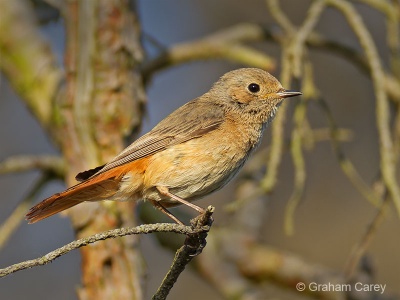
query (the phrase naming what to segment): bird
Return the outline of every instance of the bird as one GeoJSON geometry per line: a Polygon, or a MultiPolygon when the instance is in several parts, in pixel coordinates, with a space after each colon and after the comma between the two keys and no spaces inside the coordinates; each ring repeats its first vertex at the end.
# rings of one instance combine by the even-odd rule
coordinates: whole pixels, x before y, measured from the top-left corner
{"type": "Polygon", "coordinates": [[[199,213],[206,211],[192,202],[224,187],[238,172],[260,143],[264,130],[274,118],[279,107],[285,98],[299,96],[301,92],[284,89],[279,81],[268,72],[257,68],[240,68],[226,73],[213,84],[209,91],[181,106],[156,125],[152,130],[140,137],[109,162],[104,165],[79,173],[76,177],[78,183],[62,192],[54,194],[31,208],[25,217],[29,223],[34,223],[86,201],[114,200],[112,201],[145,200],[167,215],[178,224],[184,224],[167,209],[182,204],[189,206],[199,213]]]}

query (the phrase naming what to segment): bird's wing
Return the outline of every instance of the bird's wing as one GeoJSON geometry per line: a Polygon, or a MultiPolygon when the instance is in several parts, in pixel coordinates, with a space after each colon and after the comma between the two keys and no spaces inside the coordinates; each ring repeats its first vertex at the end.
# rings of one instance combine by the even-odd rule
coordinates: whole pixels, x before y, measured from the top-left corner
{"type": "Polygon", "coordinates": [[[200,101],[196,99],[184,105],[168,116],[149,132],[138,139],[125,149],[111,161],[103,166],[79,173],[76,177],[77,180],[82,181],[107,171],[114,168],[148,156],[163,150],[173,145],[176,145],[201,136],[218,128],[222,123],[224,119],[224,112],[220,107],[209,102],[200,101]]]}

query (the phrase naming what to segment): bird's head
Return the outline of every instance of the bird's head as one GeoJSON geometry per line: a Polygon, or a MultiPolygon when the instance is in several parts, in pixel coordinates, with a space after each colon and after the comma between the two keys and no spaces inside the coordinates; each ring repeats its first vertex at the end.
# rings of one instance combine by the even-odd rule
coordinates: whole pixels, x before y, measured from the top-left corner
{"type": "Polygon", "coordinates": [[[285,90],[281,84],[274,76],[263,70],[255,68],[241,68],[227,73],[220,78],[214,85],[210,91],[213,99],[218,102],[228,103],[228,108],[238,110],[243,114],[249,114],[254,115],[258,122],[269,122],[274,116],[277,109],[285,98],[301,95],[301,92],[285,90]]]}

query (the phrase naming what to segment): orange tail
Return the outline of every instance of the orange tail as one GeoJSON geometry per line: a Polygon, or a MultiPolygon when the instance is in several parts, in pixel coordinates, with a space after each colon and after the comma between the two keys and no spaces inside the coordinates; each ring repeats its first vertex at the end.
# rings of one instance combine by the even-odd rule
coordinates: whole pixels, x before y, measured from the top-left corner
{"type": "Polygon", "coordinates": [[[132,195],[142,185],[142,175],[147,167],[148,158],[143,158],[106,171],[97,175],[94,174],[100,167],[78,174],[77,179],[83,181],[61,193],[58,193],[44,200],[30,209],[26,216],[27,221],[31,224],[74,206],[85,201],[98,201],[112,198],[119,190],[121,181],[128,172],[130,180],[132,184],[128,189],[127,197],[132,195]]]}
{"type": "Polygon", "coordinates": [[[116,177],[110,178],[99,175],[101,176],[80,183],[60,193],[58,193],[44,200],[30,209],[26,216],[26,220],[31,224],[74,206],[85,201],[93,201],[102,200],[110,197],[118,191],[119,187],[119,181],[116,177]]]}

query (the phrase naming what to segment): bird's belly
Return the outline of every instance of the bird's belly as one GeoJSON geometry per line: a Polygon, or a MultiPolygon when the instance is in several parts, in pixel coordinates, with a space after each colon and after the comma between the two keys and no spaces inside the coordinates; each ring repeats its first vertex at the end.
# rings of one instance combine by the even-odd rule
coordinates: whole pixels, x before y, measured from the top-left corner
{"type": "Polygon", "coordinates": [[[176,195],[189,201],[193,201],[221,188],[230,181],[243,165],[249,153],[243,149],[237,149],[237,144],[233,143],[221,143],[216,147],[204,147],[208,144],[203,141],[199,144],[195,138],[185,143],[174,146],[156,154],[152,158],[144,175],[144,185],[143,198],[159,201],[161,200],[166,206],[172,206],[177,201],[161,196],[154,187],[159,186],[167,187],[171,193],[176,195]]]}

